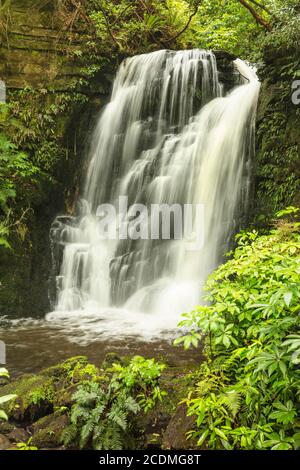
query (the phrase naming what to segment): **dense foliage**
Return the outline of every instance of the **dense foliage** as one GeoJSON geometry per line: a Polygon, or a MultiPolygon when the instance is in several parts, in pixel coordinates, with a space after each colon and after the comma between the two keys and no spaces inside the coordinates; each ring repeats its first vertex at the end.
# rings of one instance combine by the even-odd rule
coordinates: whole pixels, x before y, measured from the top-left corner
{"type": "MultiPolygon", "coordinates": [[[[0,173],[3,180],[0,191],[0,244],[7,247],[9,234],[20,228],[21,240],[25,230],[33,206],[32,195],[41,193],[47,185],[51,188],[61,167],[70,159],[69,151],[62,142],[63,123],[73,110],[86,102],[89,85],[94,76],[111,60],[118,61],[126,56],[164,48],[181,48],[196,47],[226,50],[246,59],[261,60],[263,49],[267,47],[299,47],[299,2],[295,0],[262,0],[258,2],[251,0],[222,0],[214,2],[207,0],[62,0],[58,1],[42,0],[34,3],[34,9],[39,15],[50,10],[57,35],[55,46],[62,58],[58,64],[65,60],[70,61],[76,73],[68,85],[66,92],[54,88],[51,83],[57,71],[50,68],[44,84],[36,88],[27,87],[17,90],[8,90],[8,106],[0,117],[1,145],[0,173]],[[80,42],[76,38],[76,33],[85,34],[85,40],[80,42]],[[44,185],[37,184],[43,175],[44,185]]],[[[273,134],[280,133],[281,119],[280,111],[261,126],[261,132],[265,135],[270,134],[270,148],[265,148],[261,158],[261,173],[259,177],[263,180],[278,167],[283,167],[279,156],[287,154],[294,159],[295,148],[284,149],[284,143],[274,150],[273,134]]],[[[299,77],[299,60],[295,59],[284,65],[280,75],[287,84],[281,95],[289,97],[291,79],[299,77]]],[[[292,202],[298,181],[294,174],[289,178],[286,174],[282,195],[276,193],[277,202],[274,206],[292,202]],[[286,191],[291,197],[285,198],[286,191]]],[[[11,26],[10,13],[11,4],[8,0],[1,3],[0,14],[0,40],[6,43],[11,26]]],[[[267,180],[260,190],[269,197],[274,192],[275,186],[267,180]]]]}
{"type": "MultiPolygon", "coordinates": [[[[300,323],[299,319],[300,307],[300,242],[299,223],[280,220],[270,234],[259,235],[256,231],[242,233],[237,236],[238,245],[231,259],[216,270],[207,281],[207,305],[197,307],[193,312],[184,315],[181,326],[192,328],[188,334],[178,339],[177,343],[183,342],[185,347],[196,346],[205,336],[205,350],[208,359],[200,367],[197,386],[187,398],[188,414],[196,417],[196,426],[189,435],[197,438],[199,446],[215,449],[260,449],[267,448],[284,450],[300,448],[299,410],[300,370],[300,323]]],[[[278,215],[294,213],[296,209],[290,208],[278,215]]]]}
{"type": "Polygon", "coordinates": [[[38,167],[31,162],[27,153],[21,150],[13,143],[9,139],[5,133],[5,128],[3,124],[6,120],[2,117],[7,115],[7,106],[0,103],[0,245],[9,248],[8,236],[12,227],[16,228],[21,236],[24,228],[22,221],[27,210],[26,205],[29,196],[37,187],[37,181],[42,175],[38,167]],[[25,208],[22,212],[16,211],[17,217],[12,217],[12,211],[15,206],[16,197],[18,199],[18,203],[25,208]]]}
{"type": "Polygon", "coordinates": [[[132,359],[128,365],[114,364],[102,377],[95,376],[93,380],[82,382],[73,396],[75,402],[72,408],[70,416],[71,424],[64,430],[63,441],[65,445],[76,444],[81,448],[90,447],[97,450],[115,450],[130,446],[130,437],[132,433],[132,422],[130,418],[141,410],[148,412],[166,393],[159,388],[158,381],[161,373],[165,366],[152,359],[145,359],[139,355],[132,359]]]}

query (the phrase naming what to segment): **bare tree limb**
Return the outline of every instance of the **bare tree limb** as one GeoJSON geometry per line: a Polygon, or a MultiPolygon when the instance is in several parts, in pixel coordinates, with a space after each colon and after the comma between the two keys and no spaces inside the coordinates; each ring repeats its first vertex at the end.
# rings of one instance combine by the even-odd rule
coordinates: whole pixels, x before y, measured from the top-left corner
{"type": "Polygon", "coordinates": [[[112,31],[110,23],[105,10],[100,4],[99,7],[99,8],[104,18],[107,30],[108,33],[114,42],[117,43],[117,40],[112,31]]]}
{"type": "Polygon", "coordinates": [[[273,16],[273,15],[269,8],[268,8],[260,2],[259,2],[256,0],[248,0],[259,8],[263,10],[271,16],[273,16]]]}
{"type": "Polygon", "coordinates": [[[167,43],[173,42],[175,40],[187,30],[192,20],[198,12],[199,6],[199,4],[196,4],[194,10],[189,17],[189,18],[186,24],[183,29],[174,36],[170,38],[165,40],[164,42],[167,43]]]}
{"type": "MultiPolygon", "coordinates": [[[[250,12],[257,22],[258,23],[264,27],[268,32],[272,31],[272,27],[269,22],[265,20],[262,16],[258,14],[254,8],[245,0],[239,0],[240,3],[250,12]]],[[[248,0],[250,1],[252,0],[248,0]]]]}

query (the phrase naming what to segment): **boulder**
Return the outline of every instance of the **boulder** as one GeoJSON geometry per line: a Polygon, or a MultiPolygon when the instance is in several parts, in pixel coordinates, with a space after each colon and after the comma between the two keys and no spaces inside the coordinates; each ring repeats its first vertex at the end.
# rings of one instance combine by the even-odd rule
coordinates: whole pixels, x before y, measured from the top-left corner
{"type": "Polygon", "coordinates": [[[61,436],[64,429],[69,423],[67,415],[63,415],[58,413],[54,413],[44,417],[35,422],[31,427],[32,435],[32,444],[40,448],[56,448],[61,446],[61,436]]]}
{"type": "Polygon", "coordinates": [[[162,440],[162,448],[166,450],[172,449],[177,450],[181,450],[196,449],[197,447],[195,441],[190,439],[188,441],[186,436],[187,432],[194,428],[195,424],[195,417],[186,415],[187,409],[185,404],[180,404],[175,413],[172,417],[163,435],[162,440]]]}

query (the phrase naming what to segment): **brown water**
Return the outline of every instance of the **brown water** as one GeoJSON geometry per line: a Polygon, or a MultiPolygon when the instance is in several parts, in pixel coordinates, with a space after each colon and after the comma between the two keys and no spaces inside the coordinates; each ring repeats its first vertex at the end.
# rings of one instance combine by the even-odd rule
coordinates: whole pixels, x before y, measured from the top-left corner
{"type": "Polygon", "coordinates": [[[21,326],[18,322],[0,325],[0,339],[6,343],[6,366],[13,378],[23,373],[35,373],[46,367],[53,365],[73,356],[82,355],[87,356],[90,362],[99,365],[108,353],[113,352],[119,355],[142,355],[146,357],[154,357],[164,361],[171,365],[195,366],[201,359],[201,350],[193,350],[185,351],[180,347],[174,347],[171,339],[156,338],[150,341],[140,340],[130,337],[124,339],[95,337],[90,341],[81,341],[80,330],[76,336],[70,336],[65,330],[54,327],[43,321],[33,321],[21,326]]]}

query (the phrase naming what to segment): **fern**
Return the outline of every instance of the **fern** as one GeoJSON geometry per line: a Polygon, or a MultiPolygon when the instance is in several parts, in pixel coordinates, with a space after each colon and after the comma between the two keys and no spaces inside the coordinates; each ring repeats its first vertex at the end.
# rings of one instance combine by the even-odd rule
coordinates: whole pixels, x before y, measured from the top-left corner
{"type": "Polygon", "coordinates": [[[140,411],[140,407],[138,403],[131,397],[129,397],[131,396],[127,397],[124,403],[124,405],[128,411],[129,411],[135,414],[140,411]]]}
{"type": "Polygon", "coordinates": [[[127,427],[127,415],[126,410],[122,409],[122,408],[119,403],[114,403],[108,415],[108,420],[114,423],[120,427],[121,429],[125,431],[127,427]]]}
{"type": "Polygon", "coordinates": [[[116,364],[109,370],[112,374],[109,383],[105,389],[97,381],[86,381],[81,383],[72,397],[75,403],[72,407],[70,415],[70,424],[63,433],[63,441],[65,445],[78,444],[81,449],[91,447],[97,450],[119,450],[126,447],[126,441],[131,430],[129,424],[131,416],[139,412],[140,407],[136,400],[137,397],[149,395],[154,404],[157,397],[161,398],[165,394],[158,388],[158,380],[160,373],[164,366],[152,360],[147,360],[137,355],[126,368],[116,364]]]}
{"type": "Polygon", "coordinates": [[[86,408],[79,404],[78,406],[74,407],[73,411],[72,409],[71,419],[71,423],[75,425],[77,425],[80,421],[89,419],[90,411],[88,408],[86,408]]]}
{"type": "Polygon", "coordinates": [[[222,401],[233,417],[235,417],[239,411],[241,407],[241,393],[236,390],[232,389],[227,391],[221,395],[221,397],[222,401]]]}
{"type": "Polygon", "coordinates": [[[66,446],[68,446],[76,440],[78,430],[76,425],[72,424],[68,426],[63,430],[61,438],[62,443],[66,446]]]}
{"type": "Polygon", "coordinates": [[[94,429],[95,427],[95,423],[93,419],[91,418],[82,426],[80,434],[80,447],[81,449],[85,447],[90,440],[93,434],[94,429]]]}
{"type": "Polygon", "coordinates": [[[102,436],[102,440],[100,444],[100,447],[96,450],[122,450],[124,447],[124,436],[122,436],[120,429],[111,423],[108,423],[107,428],[106,426],[105,431],[102,436]]]}

